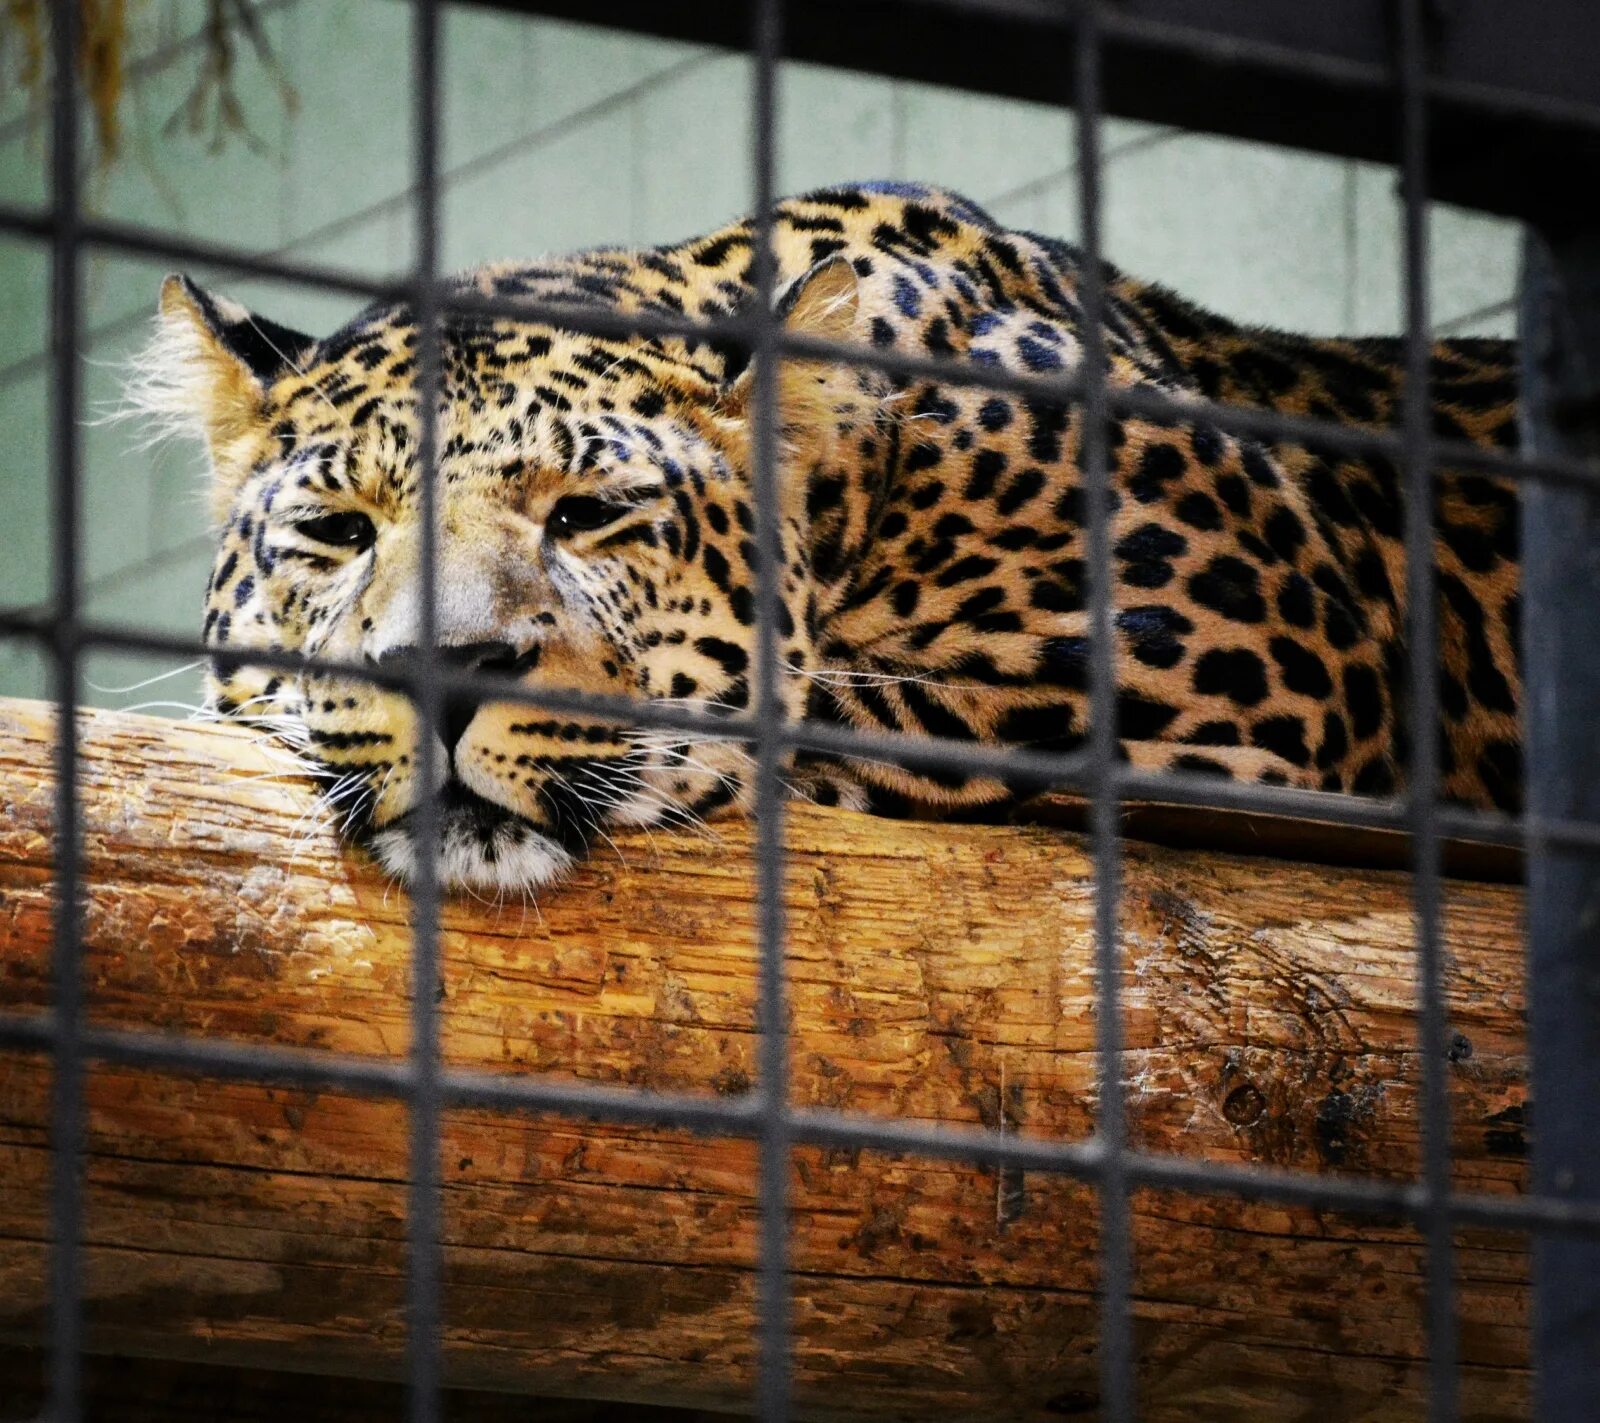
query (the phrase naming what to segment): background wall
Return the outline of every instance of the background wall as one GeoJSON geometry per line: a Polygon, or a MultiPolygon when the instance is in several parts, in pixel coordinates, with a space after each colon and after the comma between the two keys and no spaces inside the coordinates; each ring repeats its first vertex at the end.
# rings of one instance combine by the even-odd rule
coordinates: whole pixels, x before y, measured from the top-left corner
{"type": "MultiPolygon", "coordinates": [[[[750,206],[750,66],[742,56],[450,4],[445,18],[443,258],[449,267],[597,244],[659,242],[707,231],[750,206]]],[[[267,0],[259,7],[280,73],[240,50],[238,88],[248,132],[216,137],[214,106],[194,105],[204,0],[144,0],[131,6],[135,30],[123,157],[85,180],[85,205],[97,215],[376,274],[399,273],[410,259],[409,7],[400,0],[267,0]]],[[[1114,120],[1104,125],[1105,249],[1115,262],[1239,319],[1328,334],[1393,332],[1400,326],[1400,223],[1392,173],[1384,168],[1114,120]]],[[[1073,239],[1077,231],[1072,116],[1041,106],[791,64],[781,79],[780,186],[786,192],[859,177],[904,177],[953,185],[1004,221],[1073,239]]],[[[90,614],[182,634],[196,633],[210,557],[196,450],[138,451],[136,431],[100,420],[84,430],[85,600],[90,614]]],[[[39,246],[0,240],[0,607],[34,605],[48,593],[47,259],[39,246]]],[[[1514,224],[1439,206],[1432,220],[1432,314],[1441,333],[1511,335],[1518,238],[1514,224]]],[[[115,407],[119,368],[147,333],[163,264],[96,255],[88,263],[86,404],[91,417],[115,407]]],[[[0,94],[0,191],[9,202],[44,202],[45,130],[15,87],[0,94]]],[[[193,670],[136,692],[115,690],[168,669],[149,660],[99,655],[89,664],[90,700],[114,706],[166,700],[177,714],[199,697],[193,670]]],[[[277,319],[318,332],[339,324],[359,304],[269,283],[216,280],[216,285],[277,319]]],[[[32,652],[0,642],[0,694],[43,695],[47,682],[32,652]]]]}

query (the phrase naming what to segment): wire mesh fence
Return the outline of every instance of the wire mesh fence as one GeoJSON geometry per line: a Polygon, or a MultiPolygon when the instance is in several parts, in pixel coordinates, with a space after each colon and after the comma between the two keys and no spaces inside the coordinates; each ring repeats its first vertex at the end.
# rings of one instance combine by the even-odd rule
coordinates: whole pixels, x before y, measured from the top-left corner
{"type": "MultiPolygon", "coordinates": [[[[745,314],[708,321],[464,293],[439,279],[440,0],[413,0],[415,266],[399,286],[84,218],[79,206],[79,102],[72,83],[79,7],[59,2],[53,12],[52,205],[43,215],[0,205],[0,229],[50,242],[52,277],[54,603],[49,612],[0,616],[0,635],[34,641],[53,659],[57,703],[54,1002],[46,1016],[0,1015],[0,1047],[48,1052],[53,1059],[49,1417],[67,1423],[82,1417],[84,1074],[95,1061],[403,1099],[411,1113],[407,1229],[410,1416],[421,1423],[439,1417],[442,1365],[440,1119],[452,1107],[531,1111],[753,1139],[759,1145],[759,1377],[755,1407],[767,1421],[791,1415],[787,1203],[792,1149],[798,1144],[869,1149],[1068,1174],[1096,1186],[1100,1227],[1098,1364],[1104,1417],[1137,1417],[1129,1193],[1154,1187],[1410,1218],[1425,1239],[1430,1417],[1458,1417],[1453,1232],[1468,1223],[1600,1239],[1600,1204],[1558,1193],[1500,1197],[1451,1188],[1440,928],[1442,839],[1453,836],[1544,851],[1600,849],[1600,825],[1551,815],[1502,816],[1440,804],[1432,482],[1441,464],[1596,494],[1600,470],[1570,453],[1497,453],[1436,435],[1430,422],[1427,217],[1429,105],[1445,90],[1430,70],[1422,0],[1396,0],[1387,81],[1398,104],[1397,151],[1404,209],[1405,407],[1399,430],[1373,430],[1112,385],[1101,325],[1107,301],[1100,259],[1102,62],[1107,33],[1129,23],[1118,9],[1087,0],[1058,7],[1076,56],[1066,89],[1077,116],[1083,339],[1081,364],[1061,376],[1022,376],[983,366],[824,342],[786,330],[773,308],[778,269],[772,244],[777,96],[784,45],[782,0],[752,0],[749,15],[754,82],[754,301],[745,314]],[[747,740],[754,749],[759,901],[759,1081],[750,1095],[729,1101],[504,1077],[444,1066],[437,997],[440,884],[434,857],[419,854],[412,894],[412,1047],[402,1063],[91,1026],[83,985],[77,705],[82,660],[95,649],[204,656],[199,643],[86,620],[80,611],[79,364],[82,258],[91,247],[163,257],[360,296],[405,298],[415,315],[422,507],[420,655],[402,666],[357,665],[262,651],[248,660],[290,672],[313,670],[378,684],[411,697],[418,715],[419,784],[433,785],[434,727],[454,694],[747,740]],[[740,345],[753,357],[758,652],[750,712],[731,716],[483,678],[437,660],[438,416],[443,322],[456,314],[538,321],[601,337],[689,335],[740,345]],[[1098,1116],[1089,1140],[1061,1143],[992,1130],[937,1127],[793,1105],[789,1097],[780,767],[797,750],[871,757],[970,775],[999,774],[1087,794],[1096,882],[1098,1116]],[[1090,579],[1090,740],[1077,751],[1048,754],[786,720],[779,692],[778,362],[818,358],[1075,406],[1081,413],[1090,579]],[[1123,1085],[1119,915],[1119,803],[1155,793],[1172,802],[1407,830],[1412,847],[1423,1136],[1420,1178],[1400,1184],[1190,1160],[1130,1147],[1123,1085]],[[1207,421],[1234,434],[1394,459],[1404,470],[1412,764],[1401,796],[1370,800],[1137,771],[1117,758],[1107,421],[1128,414],[1207,421]]],[[[417,804],[418,844],[437,846],[437,800],[424,791],[417,804]]],[[[944,0],[979,23],[1008,9],[1000,0],[944,0]]],[[[1276,62],[1315,73],[1324,61],[1285,53],[1276,62]]]]}

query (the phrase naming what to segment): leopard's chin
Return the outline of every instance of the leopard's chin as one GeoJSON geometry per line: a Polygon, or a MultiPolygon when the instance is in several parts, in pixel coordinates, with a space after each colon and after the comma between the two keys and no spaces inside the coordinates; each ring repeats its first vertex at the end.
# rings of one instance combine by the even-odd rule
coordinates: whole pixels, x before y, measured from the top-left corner
{"type": "MultiPolygon", "coordinates": [[[[576,862],[572,852],[513,813],[453,780],[442,787],[438,796],[438,880],[441,888],[499,892],[538,889],[564,876],[576,862]]],[[[366,846],[384,869],[407,885],[415,884],[418,861],[414,812],[409,812],[387,825],[365,835],[366,846]]]]}

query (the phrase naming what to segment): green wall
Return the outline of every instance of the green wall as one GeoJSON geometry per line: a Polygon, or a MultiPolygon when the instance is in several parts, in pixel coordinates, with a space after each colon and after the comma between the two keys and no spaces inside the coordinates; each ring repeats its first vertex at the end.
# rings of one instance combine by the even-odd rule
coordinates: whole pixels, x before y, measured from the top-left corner
{"type": "MultiPolygon", "coordinates": [[[[444,67],[444,261],[453,267],[597,244],[665,241],[708,229],[749,207],[750,66],[742,56],[463,6],[446,7],[444,67]]],[[[298,102],[288,112],[275,79],[243,53],[239,89],[252,133],[217,148],[209,133],[168,126],[195,83],[202,0],[136,0],[126,151],[114,166],[87,176],[85,206],[104,217],[376,274],[399,273],[409,259],[409,7],[400,0],[265,0],[265,27],[298,102]]],[[[1104,126],[1105,249],[1114,261],[1240,319],[1326,333],[1389,333],[1400,326],[1400,228],[1393,173],[1377,167],[1114,120],[1104,126]]],[[[1076,236],[1072,116],[1034,105],[792,64],[781,74],[780,188],[790,191],[856,177],[904,177],[953,185],[1011,224],[1076,236]]],[[[95,254],[87,263],[84,596],[91,614],[181,634],[194,633],[209,560],[200,465],[193,450],[138,451],[134,431],[98,418],[116,405],[119,367],[145,336],[164,264],[95,254]]],[[[0,239],[0,526],[8,536],[0,571],[0,606],[32,605],[48,595],[46,304],[48,267],[40,247],[0,239]]],[[[1518,234],[1512,224],[1441,206],[1433,211],[1432,315],[1442,331],[1510,335],[1518,234]]],[[[44,202],[45,134],[14,87],[0,96],[0,190],[10,202],[44,202]]],[[[334,326],[358,304],[263,282],[216,284],[278,319],[314,330],[334,326]]],[[[0,642],[0,693],[39,695],[45,686],[37,657],[0,642]]],[[[192,672],[138,692],[92,691],[88,699],[110,705],[196,700],[199,681],[192,672]]],[[[92,682],[115,688],[166,670],[158,661],[99,655],[87,670],[92,682]]]]}

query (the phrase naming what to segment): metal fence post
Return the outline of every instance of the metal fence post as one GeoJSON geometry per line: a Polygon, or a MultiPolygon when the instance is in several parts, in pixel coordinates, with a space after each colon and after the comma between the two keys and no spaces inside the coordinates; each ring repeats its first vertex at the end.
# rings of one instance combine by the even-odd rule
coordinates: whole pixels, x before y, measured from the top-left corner
{"type": "MultiPolygon", "coordinates": [[[[1594,1113],[1600,1097],[1600,865],[1594,851],[1540,837],[1540,821],[1600,820],[1600,507],[1600,496],[1588,489],[1537,481],[1524,490],[1524,564],[1525,734],[1529,817],[1529,1024],[1533,1117],[1533,1189],[1566,1202],[1600,1202],[1600,1138],[1594,1113]]],[[[1531,235],[1525,246],[1522,318],[1523,442],[1533,453],[1600,457],[1600,237],[1591,232],[1577,237],[1531,235]]],[[[1572,1423],[1593,1418],[1600,1387],[1600,1243],[1539,1234],[1534,1243],[1536,1416],[1543,1423],[1572,1423]]]]}

